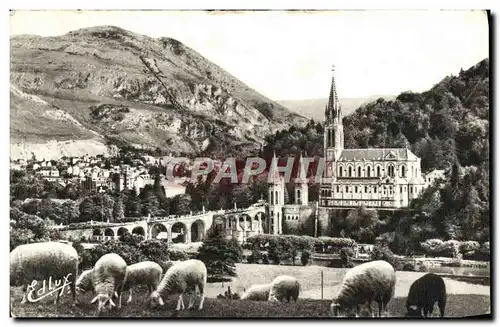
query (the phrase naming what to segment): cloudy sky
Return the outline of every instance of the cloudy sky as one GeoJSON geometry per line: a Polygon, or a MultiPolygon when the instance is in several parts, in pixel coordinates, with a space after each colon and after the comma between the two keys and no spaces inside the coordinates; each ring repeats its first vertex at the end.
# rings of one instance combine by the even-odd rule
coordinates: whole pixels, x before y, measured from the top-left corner
{"type": "Polygon", "coordinates": [[[71,30],[98,25],[115,25],[134,32],[155,37],[165,36],[177,39],[200,53],[261,93],[275,100],[324,98],[328,96],[332,64],[336,65],[336,77],[339,96],[345,98],[399,93],[407,90],[424,91],[447,75],[458,73],[461,67],[465,69],[488,57],[489,40],[487,15],[480,11],[339,11],[295,12],[273,11],[209,13],[198,11],[36,11],[16,11],[10,18],[10,34],[35,34],[43,36],[54,36],[64,34],[71,30]]]}

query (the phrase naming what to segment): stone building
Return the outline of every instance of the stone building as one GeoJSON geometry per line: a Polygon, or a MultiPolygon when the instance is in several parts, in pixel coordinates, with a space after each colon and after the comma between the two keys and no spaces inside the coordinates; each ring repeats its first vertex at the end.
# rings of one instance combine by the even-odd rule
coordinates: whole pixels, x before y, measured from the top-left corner
{"type": "Polygon", "coordinates": [[[417,197],[427,185],[422,175],[420,159],[407,148],[380,148],[344,149],[343,116],[336,90],[334,75],[332,77],[329,99],[325,112],[324,149],[325,163],[324,177],[321,183],[319,201],[320,210],[327,210],[331,208],[346,209],[358,207],[362,205],[368,208],[374,208],[378,210],[391,210],[408,207],[411,200],[417,197]]]}

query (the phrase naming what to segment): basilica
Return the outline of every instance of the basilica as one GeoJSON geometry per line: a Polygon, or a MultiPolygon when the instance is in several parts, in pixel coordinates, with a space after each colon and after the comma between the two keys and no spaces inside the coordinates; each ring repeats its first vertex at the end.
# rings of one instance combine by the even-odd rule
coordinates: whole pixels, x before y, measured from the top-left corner
{"type": "MultiPolygon", "coordinates": [[[[408,207],[412,199],[417,198],[421,192],[439,178],[444,178],[444,170],[435,170],[426,176],[422,175],[420,158],[406,148],[372,148],[344,149],[343,115],[337,94],[334,75],[332,76],[329,98],[325,111],[324,144],[324,154],[325,166],[320,185],[319,200],[312,202],[308,202],[308,183],[304,177],[305,173],[301,155],[299,169],[302,182],[296,183],[292,203],[284,204],[285,181],[279,173],[271,179],[268,192],[268,206],[269,228],[270,234],[282,234],[284,224],[292,230],[297,228],[307,220],[315,217],[328,225],[328,218],[333,210],[352,209],[362,206],[372,209],[381,210],[396,210],[408,207]]],[[[277,160],[275,156],[271,164],[276,165],[277,160]]],[[[277,167],[272,167],[272,172],[277,167]]]]}

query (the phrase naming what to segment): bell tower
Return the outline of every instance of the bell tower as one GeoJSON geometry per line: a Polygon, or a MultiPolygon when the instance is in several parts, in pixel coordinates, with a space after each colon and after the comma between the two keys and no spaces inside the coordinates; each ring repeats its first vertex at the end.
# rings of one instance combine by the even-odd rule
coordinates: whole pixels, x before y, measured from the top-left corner
{"type": "Polygon", "coordinates": [[[332,76],[331,85],[328,103],[325,109],[324,145],[325,169],[325,177],[334,177],[335,175],[334,164],[338,159],[344,148],[344,136],[342,120],[343,118],[340,103],[337,94],[334,74],[335,70],[335,66],[332,66],[332,76]]]}

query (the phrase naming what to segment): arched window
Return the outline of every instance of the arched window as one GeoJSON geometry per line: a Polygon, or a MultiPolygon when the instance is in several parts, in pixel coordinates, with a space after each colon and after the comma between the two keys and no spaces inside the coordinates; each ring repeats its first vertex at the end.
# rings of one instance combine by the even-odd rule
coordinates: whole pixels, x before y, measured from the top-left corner
{"type": "Polygon", "coordinates": [[[275,204],[278,204],[278,191],[275,191],[275,204]]]}
{"type": "Polygon", "coordinates": [[[300,190],[297,190],[297,200],[298,202],[301,198],[301,194],[300,190]]]}
{"type": "Polygon", "coordinates": [[[342,177],[343,175],[343,167],[340,166],[338,169],[339,177],[342,177]]]}
{"type": "Polygon", "coordinates": [[[403,164],[401,167],[401,177],[406,177],[406,168],[403,164]]]}
{"type": "Polygon", "coordinates": [[[357,176],[360,177],[361,177],[361,175],[362,169],[360,165],[357,170],[357,176]]]}
{"type": "Polygon", "coordinates": [[[272,205],[274,202],[274,195],[273,197],[274,193],[272,190],[270,193],[270,204],[272,205]]]}
{"type": "Polygon", "coordinates": [[[388,168],[388,174],[390,177],[394,177],[394,167],[393,165],[389,165],[388,168]]]}
{"type": "Polygon", "coordinates": [[[346,184],[345,188],[345,192],[348,192],[348,186],[346,184]]]}
{"type": "Polygon", "coordinates": [[[352,168],[350,165],[348,168],[348,177],[352,177],[352,168]]]}
{"type": "Polygon", "coordinates": [[[368,166],[367,169],[367,177],[371,177],[371,166],[368,166]]]}
{"type": "Polygon", "coordinates": [[[381,167],[379,166],[378,165],[376,169],[377,175],[377,177],[380,177],[381,175],[381,167]]]}
{"type": "Polygon", "coordinates": [[[355,193],[359,192],[358,191],[358,186],[355,186],[355,193]]]}

